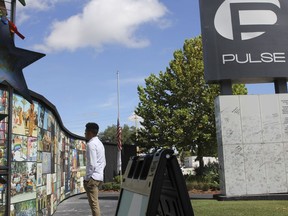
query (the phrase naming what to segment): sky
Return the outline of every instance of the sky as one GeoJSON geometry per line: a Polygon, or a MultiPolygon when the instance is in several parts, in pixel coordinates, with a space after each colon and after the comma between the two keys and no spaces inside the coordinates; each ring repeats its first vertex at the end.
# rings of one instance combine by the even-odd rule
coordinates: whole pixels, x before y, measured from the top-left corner
{"type": "MultiPolygon", "coordinates": [[[[65,127],[72,133],[83,136],[86,122],[97,122],[100,127],[100,131],[104,131],[108,126],[116,125],[118,114],[117,89],[117,72],[119,72],[119,111],[121,125],[135,126],[136,122],[130,119],[139,102],[137,90],[137,85],[145,86],[145,78],[152,74],[157,74],[161,71],[165,71],[173,57],[173,52],[182,48],[185,40],[198,36],[201,32],[198,0],[98,0],[26,0],[26,6],[17,3],[16,12],[16,24],[19,31],[26,37],[23,41],[15,35],[15,43],[16,47],[22,48],[46,54],[46,56],[27,67],[23,71],[28,88],[40,94],[55,105],[65,127]]],[[[272,84],[258,84],[256,85],[247,85],[249,94],[274,94],[274,88],[272,84]]]]}

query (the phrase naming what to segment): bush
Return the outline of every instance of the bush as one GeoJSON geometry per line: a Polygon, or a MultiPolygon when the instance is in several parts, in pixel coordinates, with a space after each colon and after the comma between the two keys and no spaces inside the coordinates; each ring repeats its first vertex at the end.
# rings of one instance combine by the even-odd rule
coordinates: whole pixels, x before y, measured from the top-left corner
{"type": "Polygon", "coordinates": [[[115,191],[119,191],[120,189],[120,184],[112,182],[106,182],[108,183],[103,183],[101,187],[102,190],[107,191],[111,191],[111,190],[115,191]]]}
{"type": "Polygon", "coordinates": [[[201,190],[206,191],[208,191],[210,189],[210,185],[211,184],[207,183],[204,182],[202,186],[201,190]]]}
{"type": "Polygon", "coordinates": [[[204,170],[203,174],[204,178],[205,181],[210,183],[213,182],[213,183],[215,182],[219,184],[220,180],[219,173],[219,164],[215,162],[211,163],[208,163],[208,164],[204,166],[204,170]]]}
{"type": "Polygon", "coordinates": [[[214,162],[213,163],[209,163],[206,165],[204,167],[202,176],[196,174],[199,170],[195,169],[196,175],[191,175],[185,176],[185,179],[188,191],[189,190],[193,190],[193,189],[206,191],[210,189],[213,190],[219,190],[219,181],[220,181],[218,169],[218,163],[214,162]]]}
{"type": "Polygon", "coordinates": [[[194,181],[192,182],[186,182],[187,189],[188,191],[191,190],[196,189],[198,186],[197,187],[198,183],[199,182],[194,181]]]}
{"type": "Polygon", "coordinates": [[[187,182],[191,182],[195,181],[198,182],[204,181],[204,177],[203,176],[193,175],[188,175],[187,177],[186,175],[185,181],[187,182]]]}
{"type": "Polygon", "coordinates": [[[217,182],[212,182],[210,183],[209,184],[209,188],[212,190],[220,190],[220,184],[217,182]]]}
{"type": "Polygon", "coordinates": [[[117,176],[115,176],[113,180],[114,180],[115,183],[120,184],[121,182],[121,178],[123,178],[123,176],[119,175],[117,176]]]}

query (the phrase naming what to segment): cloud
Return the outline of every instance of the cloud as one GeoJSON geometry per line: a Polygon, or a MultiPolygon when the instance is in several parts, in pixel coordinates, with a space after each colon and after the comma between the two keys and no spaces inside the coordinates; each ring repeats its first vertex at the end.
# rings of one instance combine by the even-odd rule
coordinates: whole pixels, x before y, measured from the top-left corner
{"type": "MultiPolygon", "coordinates": [[[[70,2],[74,0],[41,0],[43,1],[35,0],[30,0],[26,1],[27,5],[24,7],[26,8],[30,9],[28,10],[44,11],[48,10],[52,8],[57,4],[59,3],[70,2]]],[[[19,5],[21,5],[17,0],[17,12],[19,8],[19,10],[22,10],[23,7],[19,5]]]]}
{"type": "MultiPolygon", "coordinates": [[[[140,48],[148,46],[150,42],[147,38],[137,35],[137,31],[141,25],[149,23],[155,23],[159,25],[159,28],[163,28],[164,24],[166,23],[164,17],[168,11],[164,5],[157,0],[90,0],[84,7],[82,12],[72,16],[65,20],[55,22],[51,27],[51,32],[44,40],[43,44],[39,44],[35,46],[35,49],[46,52],[54,52],[66,50],[74,51],[80,48],[92,47],[97,50],[106,44],[118,44],[133,48],[140,48]]],[[[41,4],[37,7],[41,8],[41,4]]],[[[45,3],[42,7],[45,8],[45,3]]]]}
{"type": "Polygon", "coordinates": [[[54,6],[58,4],[58,3],[62,3],[72,1],[74,0],[46,0],[42,1],[36,0],[28,0],[30,1],[26,1],[26,6],[24,7],[17,1],[16,0],[17,8],[17,24],[21,24],[30,19],[31,15],[30,17],[31,12],[48,11],[54,8],[54,6]]]}

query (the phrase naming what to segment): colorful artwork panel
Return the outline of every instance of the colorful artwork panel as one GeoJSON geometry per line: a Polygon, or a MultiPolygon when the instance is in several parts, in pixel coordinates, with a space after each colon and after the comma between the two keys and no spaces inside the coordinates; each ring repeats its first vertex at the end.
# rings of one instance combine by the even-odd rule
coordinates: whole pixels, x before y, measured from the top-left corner
{"type": "Polygon", "coordinates": [[[43,187],[37,187],[37,211],[38,215],[44,215],[44,214],[46,210],[45,207],[46,209],[47,203],[47,197],[46,186],[41,186],[43,187]]]}
{"type": "Polygon", "coordinates": [[[44,126],[44,121],[45,111],[45,107],[39,104],[38,109],[38,126],[39,128],[43,128],[44,126]]]}
{"type": "Polygon", "coordinates": [[[75,149],[76,149],[76,140],[71,138],[70,139],[70,148],[75,149]]]}
{"type": "Polygon", "coordinates": [[[42,173],[44,174],[51,173],[51,153],[45,152],[43,152],[42,155],[43,155],[42,168],[42,173]]]}
{"type": "Polygon", "coordinates": [[[62,146],[61,151],[64,152],[65,150],[66,142],[66,138],[64,134],[62,132],[61,134],[62,146]]]}
{"type": "Polygon", "coordinates": [[[86,145],[85,141],[80,140],[79,143],[80,143],[81,149],[79,150],[86,151],[86,145]]]}
{"type": "Polygon", "coordinates": [[[0,113],[3,114],[8,114],[8,92],[6,90],[2,90],[1,88],[0,93],[0,113]]]}
{"type": "Polygon", "coordinates": [[[78,169],[77,162],[78,157],[77,150],[75,149],[73,149],[71,150],[72,156],[70,159],[71,159],[72,171],[76,171],[78,169]]]}
{"type": "MultiPolygon", "coordinates": [[[[41,100],[31,104],[20,96],[14,95],[13,99],[12,134],[12,143],[11,148],[12,152],[11,179],[11,207],[13,215],[51,215],[56,209],[60,201],[74,194],[84,191],[83,184],[83,169],[85,172],[85,150],[86,146],[85,141],[76,139],[67,132],[62,130],[61,125],[46,103],[41,103],[41,100]]],[[[8,125],[8,117],[0,123],[0,164],[6,164],[6,153],[8,125]],[[1,161],[2,157],[3,163],[1,161]]],[[[0,114],[3,112],[8,113],[7,106],[7,95],[0,90],[0,114]]],[[[0,192],[7,187],[0,184],[0,192]]]]}
{"type": "Polygon", "coordinates": [[[47,198],[47,215],[51,215],[53,210],[52,209],[53,205],[52,207],[53,203],[51,203],[51,195],[48,195],[47,198]]]}
{"type": "Polygon", "coordinates": [[[13,114],[12,118],[13,124],[13,128],[12,132],[15,134],[18,134],[30,136],[37,137],[38,111],[38,103],[34,102],[36,103],[31,104],[21,96],[15,96],[17,95],[13,96],[13,114]]]}
{"type": "Polygon", "coordinates": [[[38,163],[42,163],[43,159],[43,153],[39,151],[37,153],[37,161],[38,163]]]}
{"type": "Polygon", "coordinates": [[[32,200],[31,200],[14,204],[12,208],[11,209],[11,215],[20,216],[36,216],[36,199],[32,200]]]}
{"type": "Polygon", "coordinates": [[[38,117],[38,104],[36,103],[32,103],[34,104],[30,104],[29,108],[26,113],[25,111],[26,117],[26,135],[30,136],[37,137],[37,133],[38,117]]]}
{"type": "MultiPolygon", "coordinates": [[[[45,186],[46,186],[47,182],[47,174],[43,174],[42,177],[42,185],[45,186]]],[[[43,173],[43,169],[42,167],[42,171],[43,173]]]]}
{"type": "Polygon", "coordinates": [[[38,138],[38,151],[52,152],[51,151],[51,143],[52,145],[51,136],[51,132],[48,131],[43,129],[39,129],[38,138]]]}
{"type": "Polygon", "coordinates": [[[27,153],[28,155],[27,147],[27,143],[28,141],[26,136],[16,135],[12,135],[12,160],[15,161],[27,161],[27,153]]]}
{"type": "Polygon", "coordinates": [[[35,180],[37,166],[36,162],[12,162],[11,165],[11,192],[10,190],[11,196],[11,203],[21,202],[27,200],[36,198],[36,178],[35,180]]]}
{"type": "Polygon", "coordinates": [[[48,112],[50,112],[45,109],[44,117],[43,124],[43,129],[47,130],[48,126],[48,112]]]}
{"type": "Polygon", "coordinates": [[[43,133],[42,139],[43,151],[47,152],[51,152],[52,145],[52,141],[51,132],[47,131],[48,130],[43,130],[44,134],[43,133]]]}
{"type": "Polygon", "coordinates": [[[8,125],[6,121],[7,121],[7,117],[0,121],[0,166],[7,166],[7,144],[8,140],[7,139],[8,125]]]}
{"type": "Polygon", "coordinates": [[[43,151],[43,144],[42,140],[44,135],[44,130],[42,128],[38,128],[38,137],[37,141],[38,147],[38,151],[43,151]]]}
{"type": "MultiPolygon", "coordinates": [[[[5,205],[5,201],[7,194],[7,184],[0,184],[0,215],[2,216],[2,215],[4,216],[8,214],[6,214],[5,205]]],[[[7,183],[7,176],[3,177],[5,176],[1,176],[1,179],[6,181],[7,183]]]]}
{"type": "Polygon", "coordinates": [[[37,163],[37,171],[36,178],[37,180],[36,185],[38,186],[42,186],[42,172],[43,174],[42,169],[42,163],[37,163]]]}
{"type": "Polygon", "coordinates": [[[28,137],[27,152],[27,160],[30,161],[37,161],[37,138],[35,137],[28,137]]]}
{"type": "Polygon", "coordinates": [[[5,119],[0,122],[0,147],[6,147],[7,138],[8,126],[8,125],[6,121],[8,121],[8,120],[7,116],[5,119]]]}
{"type": "Polygon", "coordinates": [[[84,159],[85,155],[84,157],[83,152],[80,152],[79,155],[79,166],[81,167],[85,166],[84,161],[84,159]]]}
{"type": "Polygon", "coordinates": [[[51,182],[52,178],[51,180],[51,174],[47,174],[46,185],[47,195],[50,195],[52,192],[52,180],[51,182]]]}

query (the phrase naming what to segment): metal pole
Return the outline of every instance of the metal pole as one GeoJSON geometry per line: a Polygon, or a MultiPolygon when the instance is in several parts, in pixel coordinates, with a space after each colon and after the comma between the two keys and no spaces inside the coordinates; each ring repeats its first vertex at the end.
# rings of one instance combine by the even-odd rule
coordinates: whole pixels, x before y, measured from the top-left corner
{"type": "Polygon", "coordinates": [[[10,19],[15,25],[15,21],[16,7],[16,0],[12,0],[11,3],[11,10],[10,19]]]}
{"type": "MultiPolygon", "coordinates": [[[[9,85],[8,86],[9,103],[8,108],[8,127],[7,154],[7,165],[8,169],[7,182],[7,191],[6,200],[7,198],[6,205],[6,215],[10,215],[11,207],[11,174],[12,176],[11,167],[11,163],[12,157],[11,153],[12,153],[11,149],[12,143],[12,127],[13,121],[12,123],[13,113],[13,96],[14,92],[13,88],[9,85]]],[[[16,0],[11,0],[11,9],[10,20],[14,23],[15,23],[16,5],[16,0]]],[[[13,39],[14,41],[14,34],[12,34],[13,39]]]]}
{"type": "Polygon", "coordinates": [[[8,86],[8,96],[9,100],[8,111],[8,124],[7,151],[7,165],[8,169],[7,182],[7,191],[6,200],[7,198],[6,205],[6,211],[7,215],[10,215],[11,196],[11,174],[12,176],[11,169],[11,157],[12,135],[12,124],[13,106],[13,89],[9,84],[8,86]]]}
{"type": "Polygon", "coordinates": [[[287,82],[286,78],[278,78],[274,80],[274,86],[276,95],[277,94],[283,93],[287,93],[287,82]]]}
{"type": "Polygon", "coordinates": [[[230,80],[222,80],[220,83],[220,89],[221,95],[233,95],[232,86],[232,81],[230,80]]]}
{"type": "MultiPolygon", "coordinates": [[[[117,118],[119,123],[120,124],[120,100],[119,85],[119,71],[117,71],[117,104],[118,114],[117,118]]],[[[122,186],[122,160],[121,156],[122,150],[118,148],[118,157],[119,157],[121,162],[120,167],[120,173],[119,171],[120,179],[120,183],[122,186]]],[[[122,133],[120,138],[121,140],[122,135],[122,133]]],[[[119,128],[120,126],[119,124],[119,128]]],[[[118,131],[118,128],[117,129],[118,131]]]]}
{"type": "Polygon", "coordinates": [[[118,118],[120,122],[120,110],[119,106],[120,102],[119,103],[120,99],[118,98],[120,98],[119,94],[120,96],[119,91],[119,71],[117,71],[117,100],[118,114],[118,118]]]}

